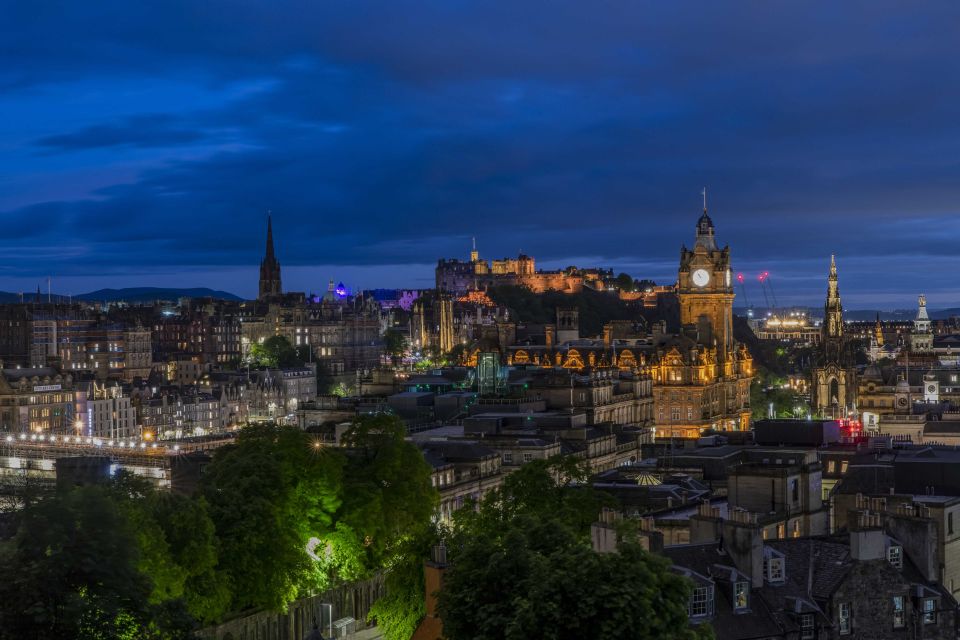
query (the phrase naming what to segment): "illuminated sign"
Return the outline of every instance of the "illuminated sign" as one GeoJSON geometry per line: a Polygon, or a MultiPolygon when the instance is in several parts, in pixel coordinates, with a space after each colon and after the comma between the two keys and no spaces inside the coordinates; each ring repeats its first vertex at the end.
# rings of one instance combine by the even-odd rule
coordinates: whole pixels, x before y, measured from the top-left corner
{"type": "Polygon", "coordinates": [[[32,390],[35,392],[58,391],[62,389],[60,384],[55,385],[44,385],[34,386],[32,390]]]}

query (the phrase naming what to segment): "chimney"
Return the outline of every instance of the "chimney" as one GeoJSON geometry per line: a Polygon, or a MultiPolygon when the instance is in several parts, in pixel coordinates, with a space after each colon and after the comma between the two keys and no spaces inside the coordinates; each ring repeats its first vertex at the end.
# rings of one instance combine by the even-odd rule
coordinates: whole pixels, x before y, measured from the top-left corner
{"type": "Polygon", "coordinates": [[[738,570],[749,576],[753,586],[758,587],[763,585],[763,547],[762,530],[755,517],[751,517],[752,514],[745,514],[735,520],[726,520],[723,524],[723,539],[725,548],[738,570]]]}
{"type": "Polygon", "coordinates": [[[881,523],[881,514],[868,511],[864,511],[857,514],[856,522],[850,532],[850,541],[851,557],[856,560],[861,561],[882,559],[886,557],[886,538],[881,523]]]}

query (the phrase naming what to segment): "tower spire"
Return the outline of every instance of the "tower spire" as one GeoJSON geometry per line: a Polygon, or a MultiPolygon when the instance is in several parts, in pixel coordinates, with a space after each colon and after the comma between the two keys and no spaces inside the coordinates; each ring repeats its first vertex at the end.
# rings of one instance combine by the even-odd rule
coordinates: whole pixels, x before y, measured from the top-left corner
{"type": "Polygon", "coordinates": [[[272,212],[268,211],[267,230],[265,249],[265,254],[260,266],[259,299],[264,299],[282,294],[281,275],[281,270],[279,262],[276,258],[275,254],[272,227],[272,212]]]}
{"type": "Polygon", "coordinates": [[[265,254],[265,260],[270,260],[275,258],[272,228],[272,212],[268,210],[268,218],[265,254]]]}
{"type": "Polygon", "coordinates": [[[707,212],[707,188],[704,186],[702,190],[703,204],[703,211],[705,215],[707,212]]]}

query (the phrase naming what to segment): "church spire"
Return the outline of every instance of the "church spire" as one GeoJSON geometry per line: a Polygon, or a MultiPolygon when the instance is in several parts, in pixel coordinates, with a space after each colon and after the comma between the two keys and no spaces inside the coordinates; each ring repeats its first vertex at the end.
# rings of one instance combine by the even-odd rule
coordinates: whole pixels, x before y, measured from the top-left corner
{"type": "Polygon", "coordinates": [[[268,212],[268,219],[265,249],[265,254],[260,266],[259,294],[258,298],[262,300],[282,294],[281,275],[281,270],[279,262],[275,256],[272,226],[272,217],[268,212]]]}
{"type": "Polygon", "coordinates": [[[266,242],[265,255],[265,261],[275,260],[272,226],[272,215],[268,212],[268,218],[266,242]]]}
{"type": "Polygon", "coordinates": [[[709,251],[713,251],[717,250],[714,227],[712,221],[707,212],[706,187],[702,189],[703,203],[703,212],[697,223],[696,237],[695,246],[702,246],[709,251]]]}

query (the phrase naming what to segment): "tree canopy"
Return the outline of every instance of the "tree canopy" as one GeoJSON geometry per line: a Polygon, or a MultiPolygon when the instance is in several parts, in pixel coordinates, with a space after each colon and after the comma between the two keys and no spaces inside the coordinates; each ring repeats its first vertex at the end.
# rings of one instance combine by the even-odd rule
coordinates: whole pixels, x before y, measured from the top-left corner
{"type": "Polygon", "coordinates": [[[306,360],[305,353],[295,347],[287,337],[278,335],[268,338],[261,343],[255,343],[251,346],[248,359],[254,366],[288,368],[292,368],[302,366],[306,360]]]}
{"type": "Polygon", "coordinates": [[[672,640],[697,637],[710,632],[688,628],[687,603],[691,586],[686,579],[670,571],[667,560],[648,553],[635,543],[625,542],[616,554],[596,553],[589,544],[589,523],[595,519],[605,499],[582,481],[583,467],[568,460],[529,463],[506,479],[502,487],[481,500],[478,510],[466,509],[458,511],[447,537],[449,565],[438,600],[446,637],[450,640],[478,640],[544,638],[559,640],[589,638],[672,640]]]}

